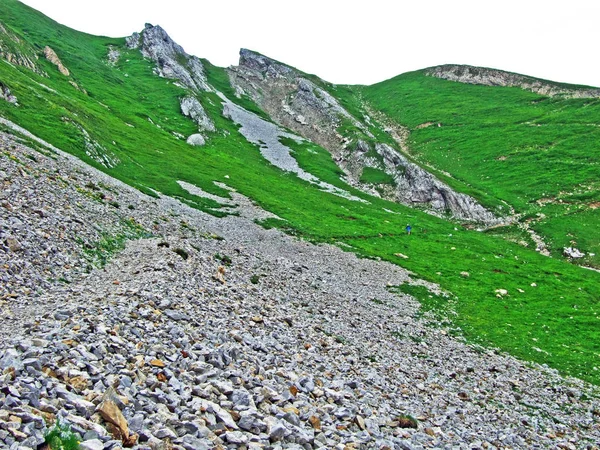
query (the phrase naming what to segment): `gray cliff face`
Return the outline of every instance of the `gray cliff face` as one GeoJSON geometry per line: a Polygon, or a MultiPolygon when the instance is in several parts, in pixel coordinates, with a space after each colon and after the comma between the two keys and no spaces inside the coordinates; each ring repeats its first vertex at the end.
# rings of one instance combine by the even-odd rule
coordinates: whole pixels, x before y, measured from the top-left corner
{"type": "Polygon", "coordinates": [[[526,76],[500,70],[477,67],[465,65],[443,65],[430,68],[426,70],[426,74],[437,78],[469,84],[492,86],[517,87],[545,96],[551,97],[558,96],[572,98],[600,98],[600,88],[569,88],[547,81],[541,80],[526,76]]]}
{"type": "Polygon", "coordinates": [[[360,131],[369,140],[376,141],[368,125],[351,114],[322,86],[296,70],[252,51],[241,49],[239,66],[228,69],[231,82],[238,94],[249,96],[278,123],[327,149],[345,173],[349,183],[372,194],[381,195],[388,199],[410,205],[422,205],[438,214],[448,212],[456,218],[462,220],[470,220],[487,223],[496,223],[498,219],[470,197],[456,192],[419,166],[411,162],[389,145],[375,142],[370,144],[353,136],[342,136],[337,129],[344,123],[349,123],[360,131]],[[383,170],[393,176],[396,186],[383,185],[376,191],[372,185],[361,184],[359,180],[365,167],[371,167],[383,170]]]}
{"type": "Polygon", "coordinates": [[[197,57],[188,55],[180,45],[176,44],[160,26],[154,26],[146,24],[145,29],[140,33],[135,33],[126,40],[129,49],[139,48],[144,56],[151,59],[157,63],[156,72],[162,77],[179,80],[186,87],[195,91],[210,91],[211,89],[207,82],[206,76],[201,62],[197,57]]]}
{"type": "Polygon", "coordinates": [[[454,217],[463,220],[473,220],[485,223],[493,223],[499,221],[494,215],[479,204],[472,197],[456,192],[419,166],[411,162],[405,157],[387,144],[375,144],[375,151],[382,156],[386,167],[386,172],[394,174],[397,185],[395,191],[396,201],[407,204],[429,204],[435,211],[451,211],[454,217]]]}
{"type": "Polygon", "coordinates": [[[240,53],[240,66],[228,68],[231,83],[240,95],[246,94],[251,98],[278,123],[294,131],[327,149],[335,156],[341,152],[348,140],[336,132],[343,119],[348,120],[355,126],[368,133],[366,127],[345,110],[329,93],[296,70],[250,50],[242,49],[240,53]]]}
{"type": "Polygon", "coordinates": [[[216,131],[215,126],[194,94],[204,91],[213,91],[212,87],[208,84],[202,63],[197,57],[188,55],[181,46],[174,42],[161,26],[153,26],[147,23],[142,33],[135,33],[126,39],[127,47],[131,49],[139,48],[143,56],[152,60],[156,63],[155,73],[162,77],[175,80],[183,87],[192,92],[179,100],[182,114],[192,119],[198,126],[200,133],[193,134],[187,138],[187,143],[194,146],[203,146],[206,141],[206,136],[202,133],[207,131],[212,132],[216,131]]]}

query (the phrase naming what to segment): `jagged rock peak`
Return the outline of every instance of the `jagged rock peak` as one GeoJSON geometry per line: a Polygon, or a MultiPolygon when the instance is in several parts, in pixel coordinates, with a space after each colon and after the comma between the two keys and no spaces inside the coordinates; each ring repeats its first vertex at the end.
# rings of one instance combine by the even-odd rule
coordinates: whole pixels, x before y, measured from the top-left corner
{"type": "Polygon", "coordinates": [[[447,64],[426,69],[426,75],[448,80],[469,84],[492,86],[517,87],[534,92],[538,94],[551,97],[556,96],[560,96],[572,98],[596,98],[600,97],[600,88],[587,88],[569,87],[556,83],[510,72],[494,69],[465,65],[447,64]]]}
{"type": "Polygon", "coordinates": [[[176,79],[186,87],[195,91],[210,91],[211,89],[207,82],[202,63],[197,57],[188,55],[180,45],[173,41],[164,29],[156,24],[156,26],[146,23],[144,30],[140,33],[133,33],[131,37],[126,38],[127,47],[131,49],[139,48],[144,57],[150,58],[157,63],[156,72],[162,77],[176,79]]]}

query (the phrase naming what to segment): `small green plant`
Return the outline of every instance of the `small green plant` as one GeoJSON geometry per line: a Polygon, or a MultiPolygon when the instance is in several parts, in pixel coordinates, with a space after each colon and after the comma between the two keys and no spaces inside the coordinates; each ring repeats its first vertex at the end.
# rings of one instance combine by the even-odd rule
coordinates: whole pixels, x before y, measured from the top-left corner
{"type": "Polygon", "coordinates": [[[229,266],[232,264],[232,260],[229,256],[225,255],[221,255],[218,253],[217,252],[214,256],[214,258],[218,261],[220,261],[223,265],[228,266],[229,266]]]}
{"type": "Polygon", "coordinates": [[[397,420],[400,428],[412,428],[417,429],[418,427],[418,421],[413,416],[409,415],[402,415],[397,418],[397,420]]]}
{"type": "Polygon", "coordinates": [[[53,427],[48,430],[44,437],[45,439],[45,443],[49,446],[51,450],[74,450],[79,449],[80,436],[72,431],[70,425],[57,419],[57,420],[53,427]]]}
{"type": "Polygon", "coordinates": [[[189,253],[185,250],[181,248],[177,248],[173,251],[177,254],[183,259],[186,260],[189,258],[189,253]]]}
{"type": "Polygon", "coordinates": [[[260,280],[260,275],[256,275],[256,274],[251,276],[250,281],[253,284],[258,284],[260,280]]]}

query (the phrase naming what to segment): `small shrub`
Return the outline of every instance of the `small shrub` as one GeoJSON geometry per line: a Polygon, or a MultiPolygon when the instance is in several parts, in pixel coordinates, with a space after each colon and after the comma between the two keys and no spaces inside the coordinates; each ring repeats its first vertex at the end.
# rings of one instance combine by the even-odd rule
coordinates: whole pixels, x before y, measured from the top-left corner
{"type": "Polygon", "coordinates": [[[75,450],[79,449],[80,436],[72,431],[70,425],[66,423],[61,423],[59,418],[53,427],[47,431],[44,437],[45,439],[45,443],[49,446],[51,450],[75,450]]]}
{"type": "Polygon", "coordinates": [[[402,415],[397,418],[397,420],[400,428],[412,428],[417,429],[418,427],[418,420],[413,417],[409,415],[402,415]]]}
{"type": "Polygon", "coordinates": [[[174,249],[174,252],[179,255],[182,259],[187,260],[189,257],[189,253],[185,250],[181,248],[178,248],[174,249]]]}
{"type": "Polygon", "coordinates": [[[225,266],[229,266],[232,264],[232,260],[229,256],[225,255],[221,255],[218,253],[214,255],[214,258],[218,261],[219,261],[225,266]]]}
{"type": "Polygon", "coordinates": [[[260,275],[252,275],[250,279],[250,282],[253,284],[258,284],[260,280],[260,275]]]}

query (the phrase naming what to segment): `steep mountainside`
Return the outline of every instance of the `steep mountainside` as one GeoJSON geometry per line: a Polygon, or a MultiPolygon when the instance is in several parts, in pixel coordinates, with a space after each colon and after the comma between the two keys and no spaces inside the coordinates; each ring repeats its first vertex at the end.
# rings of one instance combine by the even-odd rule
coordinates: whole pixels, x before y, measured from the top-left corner
{"type": "Polygon", "coordinates": [[[411,161],[398,150],[399,145],[383,133],[384,128],[376,120],[365,113],[356,111],[354,115],[345,108],[336,97],[336,88],[314,76],[308,75],[250,50],[241,49],[239,66],[229,68],[228,73],[238,96],[248,95],[277,122],[325,148],[331,153],[351,184],[374,193],[373,187],[385,198],[411,205],[425,205],[439,213],[448,212],[457,219],[478,221],[489,224],[500,221],[492,213],[481,206],[471,197],[457,192],[411,161]],[[368,174],[386,173],[390,179],[386,183],[385,176],[368,174]]]}
{"type": "Polygon", "coordinates": [[[0,245],[3,278],[0,293],[11,292],[0,304],[3,319],[0,334],[0,448],[38,449],[55,418],[71,426],[83,449],[148,448],[194,450],[256,448],[321,449],[342,448],[496,447],[527,448],[533,447],[587,448],[600,439],[596,416],[600,404],[593,387],[579,380],[561,378],[554,371],[461,342],[409,297],[389,291],[388,285],[408,282],[435,288],[389,263],[359,257],[330,245],[317,246],[257,225],[253,220],[267,214],[241,196],[234,195],[239,215],[217,219],[167,197],[151,198],[37,141],[0,134],[0,152],[10,151],[11,158],[0,158],[1,199],[0,238],[11,246],[0,245]],[[45,270],[62,281],[47,283],[45,270]],[[105,263],[98,271],[90,267],[105,263]]]}
{"type": "MultiPolygon", "coordinates": [[[[62,26],[15,0],[5,0],[0,11],[0,130],[10,132],[9,120],[96,168],[154,198],[167,198],[216,217],[239,215],[241,198],[267,212],[254,219],[265,229],[275,228],[309,242],[331,244],[363,257],[391,262],[436,285],[446,294],[405,283],[388,289],[417,296],[422,303],[420,314],[429,313],[468,340],[493,347],[589,381],[599,383],[597,311],[600,274],[572,263],[599,267],[598,174],[597,148],[600,100],[542,96],[517,87],[483,86],[438,79],[420,70],[370,87],[336,86],[253,52],[243,51],[240,66],[224,70],[187,53],[158,26],[149,25],[128,38],[116,39],[86,35],[62,26]],[[514,221],[506,226],[485,226],[505,216],[514,221]]],[[[8,217],[1,240],[6,253],[33,230],[8,217]]],[[[78,186],[84,196],[126,214],[130,208],[111,197],[110,191],[78,186]]],[[[84,249],[102,247],[115,230],[111,227],[90,234],[78,244],[84,249]]],[[[31,156],[18,156],[9,143],[1,150],[0,159],[15,162],[27,176],[31,156]]],[[[52,152],[21,130],[22,138],[40,154],[52,158],[52,152]]],[[[38,301],[29,293],[11,292],[4,293],[7,302],[38,301]]],[[[61,283],[58,270],[34,272],[50,284],[61,283]]],[[[19,281],[18,268],[0,265],[10,283],[19,281]]],[[[157,228],[171,217],[159,211],[151,220],[157,228]]],[[[80,215],[63,207],[64,220],[74,220],[80,215]]],[[[313,271],[302,288],[312,291],[313,271]]],[[[176,225],[184,229],[189,225],[183,217],[176,225]]],[[[70,209],[86,208],[74,201],[70,209]]],[[[19,182],[10,191],[19,192],[19,182]]],[[[55,177],[68,185],[69,179],[55,177]]]]}

